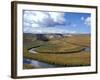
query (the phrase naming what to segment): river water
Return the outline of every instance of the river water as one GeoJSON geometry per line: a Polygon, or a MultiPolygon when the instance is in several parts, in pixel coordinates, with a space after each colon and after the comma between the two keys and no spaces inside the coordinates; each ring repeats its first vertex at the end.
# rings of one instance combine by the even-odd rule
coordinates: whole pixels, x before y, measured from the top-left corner
{"type": "Polygon", "coordinates": [[[35,60],[24,59],[23,62],[25,64],[30,64],[34,66],[32,67],[34,67],[47,68],[59,67],[57,66],[59,65],[54,65],[42,62],[35,60]]]}

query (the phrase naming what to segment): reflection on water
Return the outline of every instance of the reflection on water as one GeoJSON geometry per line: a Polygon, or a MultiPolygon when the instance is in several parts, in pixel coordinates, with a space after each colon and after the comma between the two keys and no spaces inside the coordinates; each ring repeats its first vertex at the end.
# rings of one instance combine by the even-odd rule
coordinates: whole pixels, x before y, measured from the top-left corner
{"type": "Polygon", "coordinates": [[[50,67],[48,68],[56,67],[57,67],[57,66],[50,64],[42,62],[40,62],[36,60],[31,60],[31,64],[36,67],[42,67],[46,68],[50,67]]]}
{"type": "Polygon", "coordinates": [[[30,64],[31,63],[29,59],[25,59],[24,57],[23,62],[25,64],[30,64]]]}
{"type": "Polygon", "coordinates": [[[87,47],[83,50],[86,51],[90,52],[91,51],[90,47],[87,47]]]}
{"type": "Polygon", "coordinates": [[[25,64],[30,64],[34,66],[32,67],[39,67],[48,68],[59,67],[56,65],[54,65],[42,62],[35,60],[24,59],[23,62],[25,64]]]}

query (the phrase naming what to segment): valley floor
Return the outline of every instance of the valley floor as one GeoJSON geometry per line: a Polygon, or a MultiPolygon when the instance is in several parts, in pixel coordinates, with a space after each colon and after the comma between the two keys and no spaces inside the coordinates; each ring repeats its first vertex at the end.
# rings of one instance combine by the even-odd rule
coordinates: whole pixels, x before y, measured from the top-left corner
{"type": "MultiPolygon", "coordinates": [[[[89,63],[91,62],[90,59],[91,54],[90,49],[91,49],[90,44],[90,35],[74,35],[69,37],[57,38],[53,38],[48,41],[46,41],[36,40],[34,36],[24,35],[24,42],[23,40],[24,44],[23,53],[24,54],[23,58],[25,59],[29,59],[30,61],[32,60],[36,60],[40,62],[43,62],[48,64],[57,65],[57,67],[67,67],[82,66],[88,66],[92,65],[89,63]],[[34,48],[34,51],[38,53],[30,53],[29,50],[34,48]]],[[[43,66],[36,67],[35,64],[30,62],[30,64],[25,64],[24,62],[23,67],[25,69],[40,68],[46,68],[43,66]]]]}

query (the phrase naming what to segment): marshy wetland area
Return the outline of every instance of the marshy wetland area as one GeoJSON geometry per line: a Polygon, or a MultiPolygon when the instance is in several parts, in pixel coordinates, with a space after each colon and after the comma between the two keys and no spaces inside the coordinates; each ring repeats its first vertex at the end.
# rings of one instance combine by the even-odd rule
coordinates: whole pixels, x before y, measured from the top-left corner
{"type": "Polygon", "coordinates": [[[90,48],[91,50],[90,42],[91,44],[90,40],[91,35],[89,34],[37,34],[27,33],[23,33],[23,69],[29,69],[44,68],[48,68],[65,67],[71,67],[84,66],[88,66],[92,65],[90,64],[91,60],[90,62],[91,51],[90,48]]]}

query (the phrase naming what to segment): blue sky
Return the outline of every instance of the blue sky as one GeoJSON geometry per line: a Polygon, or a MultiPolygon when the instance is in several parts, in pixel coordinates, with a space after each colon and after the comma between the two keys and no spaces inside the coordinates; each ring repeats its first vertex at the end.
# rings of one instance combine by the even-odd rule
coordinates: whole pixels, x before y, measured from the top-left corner
{"type": "Polygon", "coordinates": [[[37,11],[27,10],[23,10],[23,32],[26,33],[61,33],[65,34],[67,33],[76,34],[74,33],[78,34],[76,33],[86,34],[91,32],[91,14],[87,13],[81,13],[65,12],[52,12],[48,11],[50,12],[44,11],[37,11]]]}

